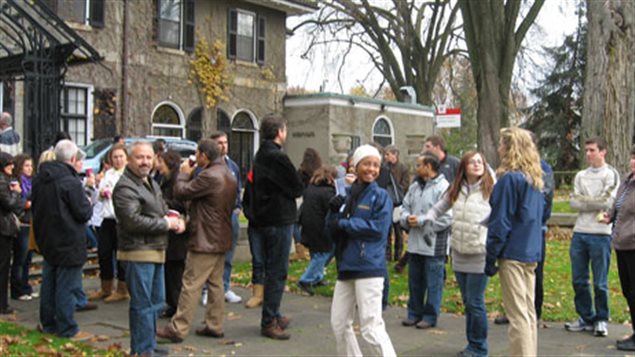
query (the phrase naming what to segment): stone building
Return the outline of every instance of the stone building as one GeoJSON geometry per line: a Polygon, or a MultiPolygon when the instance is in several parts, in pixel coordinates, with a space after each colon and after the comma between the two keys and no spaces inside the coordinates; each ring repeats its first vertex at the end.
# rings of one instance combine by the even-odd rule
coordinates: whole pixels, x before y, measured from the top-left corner
{"type": "MultiPolygon", "coordinates": [[[[93,139],[122,134],[129,136],[154,135],[182,137],[197,140],[214,130],[221,129],[231,132],[231,154],[243,168],[248,167],[259,140],[258,132],[260,118],[267,113],[282,111],[282,102],[286,89],[285,66],[286,17],[307,13],[317,9],[314,0],[126,0],[122,1],[90,0],[42,0],[67,25],[95,48],[103,58],[102,62],[68,68],[61,94],[61,129],[69,132],[79,145],[89,144],[93,139]],[[228,69],[232,82],[227,101],[222,101],[215,109],[206,109],[196,86],[192,84],[190,76],[190,62],[195,45],[203,36],[210,44],[219,39],[225,44],[228,60],[228,69]]],[[[18,132],[23,128],[20,83],[12,89],[15,96],[14,108],[18,132]]]]}
{"type": "Polygon", "coordinates": [[[434,108],[416,104],[329,93],[286,96],[284,102],[284,113],[289,122],[286,149],[295,165],[300,165],[305,147],[311,147],[317,150],[324,161],[337,164],[345,159],[348,152],[362,144],[377,142],[383,146],[396,145],[400,150],[401,161],[413,167],[416,156],[421,152],[425,137],[433,134],[434,108]]]}

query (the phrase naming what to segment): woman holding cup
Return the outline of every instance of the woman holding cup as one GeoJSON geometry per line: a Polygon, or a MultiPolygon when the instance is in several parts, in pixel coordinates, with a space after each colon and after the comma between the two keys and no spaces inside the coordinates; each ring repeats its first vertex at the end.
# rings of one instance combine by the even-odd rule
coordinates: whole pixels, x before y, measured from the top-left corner
{"type": "Polygon", "coordinates": [[[114,263],[117,249],[117,226],[112,198],[112,193],[116,184],[122,175],[127,162],[128,155],[126,148],[123,144],[114,144],[108,154],[109,161],[112,166],[104,175],[99,184],[98,189],[98,198],[102,204],[102,214],[103,220],[99,229],[98,236],[98,258],[100,270],[101,290],[100,290],[89,295],[89,300],[98,300],[103,298],[106,303],[113,302],[129,299],[123,268],[117,261],[116,268],[116,272],[118,281],[116,290],[113,293],[113,285],[115,274],[115,267],[114,263]]]}

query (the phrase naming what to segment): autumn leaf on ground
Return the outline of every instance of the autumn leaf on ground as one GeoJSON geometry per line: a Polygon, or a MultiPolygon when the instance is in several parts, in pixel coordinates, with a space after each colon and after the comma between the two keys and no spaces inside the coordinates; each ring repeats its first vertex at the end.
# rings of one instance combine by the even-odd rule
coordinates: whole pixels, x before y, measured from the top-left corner
{"type": "Polygon", "coordinates": [[[198,350],[198,349],[192,346],[185,346],[184,345],[183,350],[190,352],[194,352],[198,350]]]}
{"type": "Polygon", "coordinates": [[[11,345],[18,344],[23,341],[20,337],[16,336],[4,336],[3,339],[3,344],[7,345],[11,345]]]}
{"type": "Polygon", "coordinates": [[[429,333],[435,335],[443,335],[447,334],[447,332],[443,330],[437,329],[428,329],[429,333]]]}
{"type": "Polygon", "coordinates": [[[409,296],[405,294],[402,294],[397,297],[397,301],[403,302],[407,302],[409,298],[409,296]]]}
{"type": "Polygon", "coordinates": [[[48,346],[44,345],[36,345],[34,348],[36,352],[40,355],[53,355],[57,353],[58,352],[54,349],[48,346]]]}
{"type": "Polygon", "coordinates": [[[229,312],[227,315],[227,320],[230,321],[238,320],[242,318],[242,316],[238,314],[232,313],[234,312],[229,312]]]}
{"type": "Polygon", "coordinates": [[[111,337],[106,335],[97,335],[92,338],[91,339],[92,342],[102,342],[107,341],[111,339],[111,337]]]}
{"type": "Polygon", "coordinates": [[[218,345],[226,346],[229,345],[235,345],[236,343],[236,341],[232,340],[222,340],[217,342],[218,345]]]}

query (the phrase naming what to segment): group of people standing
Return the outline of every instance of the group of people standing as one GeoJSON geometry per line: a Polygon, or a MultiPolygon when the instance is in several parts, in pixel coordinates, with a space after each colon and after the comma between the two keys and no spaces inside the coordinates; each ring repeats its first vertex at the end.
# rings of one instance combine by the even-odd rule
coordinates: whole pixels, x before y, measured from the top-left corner
{"type": "MultiPolygon", "coordinates": [[[[242,210],[249,222],[248,235],[252,260],[253,294],[246,307],[262,306],[260,333],[271,339],[288,341],[290,320],[281,310],[294,226],[300,226],[300,242],[309,248],[311,261],[297,285],[311,295],[315,286],[324,285],[324,268],[334,256],[338,271],[331,308],[331,324],[339,355],[362,355],[352,323],[358,313],[361,333],[375,354],[396,356],[382,317],[389,293],[387,260],[398,260],[396,271],[408,267],[409,300],[403,326],[426,329],[437,326],[446,276],[445,263],[449,255],[465,308],[466,347],[458,353],[462,356],[485,356],[489,354],[485,291],[489,277],[499,273],[512,355],[536,355],[539,306],[546,227],[553,196],[553,174],[540,156],[531,133],[519,128],[502,128],[498,150],[500,165],[494,173],[481,152],[468,151],[460,160],[446,153],[441,137],[427,137],[423,151],[416,159],[413,182],[395,147],[360,146],[350,154],[342,172],[322,164],[316,151],[309,148],[298,171],[283,150],[288,130],[284,118],[272,114],[264,117],[261,124],[262,142],[246,179],[241,200],[241,170],[228,156],[227,134],[220,132],[198,142],[195,159],[182,161],[180,155],[157,142],[114,143],[104,169],[81,179],[83,152],[69,139],[60,139],[41,159],[35,176],[31,157],[0,152],[0,315],[13,312],[7,301],[11,259],[11,297],[28,301],[36,296],[28,283],[28,243],[30,232],[44,258],[39,330],[80,341],[91,336],[80,330],[72,314],[78,309],[91,309],[82,288],[82,267],[86,263],[88,223],[96,225],[101,288],[87,297],[112,302],[129,300],[130,354],[149,355],[165,353],[156,343],[156,336],[177,343],[184,340],[192,327],[196,306],[205,288],[206,309],[204,323],[195,334],[216,339],[224,336],[224,303],[241,301],[230,289],[231,263],[238,234],[238,216],[242,210]],[[408,246],[404,254],[402,231],[408,232],[408,246]],[[156,323],[160,316],[171,319],[164,327],[156,323]],[[295,200],[302,197],[300,209],[295,200]]],[[[605,161],[606,143],[598,137],[584,143],[589,168],[577,174],[570,205],[580,211],[571,246],[571,256],[576,309],[581,318],[564,326],[571,332],[592,331],[597,336],[607,336],[608,307],[607,278],[612,243],[616,250],[622,288],[633,315],[635,308],[635,266],[632,262],[635,203],[635,147],[631,152],[631,172],[621,178],[605,161]],[[592,304],[588,270],[589,262],[593,270],[595,298],[592,304]]],[[[635,336],[617,342],[617,349],[635,350],[635,336]]]]}

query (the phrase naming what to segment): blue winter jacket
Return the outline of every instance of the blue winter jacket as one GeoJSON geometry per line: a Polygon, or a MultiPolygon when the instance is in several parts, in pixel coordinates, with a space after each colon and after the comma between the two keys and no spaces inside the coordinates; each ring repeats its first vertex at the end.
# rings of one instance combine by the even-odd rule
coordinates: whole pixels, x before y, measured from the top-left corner
{"type": "MultiPolygon", "coordinates": [[[[388,234],[391,225],[393,205],[388,193],[375,182],[373,182],[361,192],[357,201],[357,205],[352,211],[350,217],[341,217],[336,220],[339,231],[336,254],[338,274],[338,279],[342,280],[375,277],[383,277],[386,269],[385,253],[388,234]]],[[[345,212],[344,205],[339,212],[345,212]]],[[[347,200],[346,205],[351,202],[347,200]]]]}
{"type": "Polygon", "coordinates": [[[490,197],[491,214],[488,222],[487,253],[486,264],[493,266],[497,259],[506,259],[524,262],[537,262],[541,260],[542,254],[542,220],[544,204],[544,195],[529,183],[524,174],[518,171],[512,171],[503,175],[497,182],[490,197]]]}

